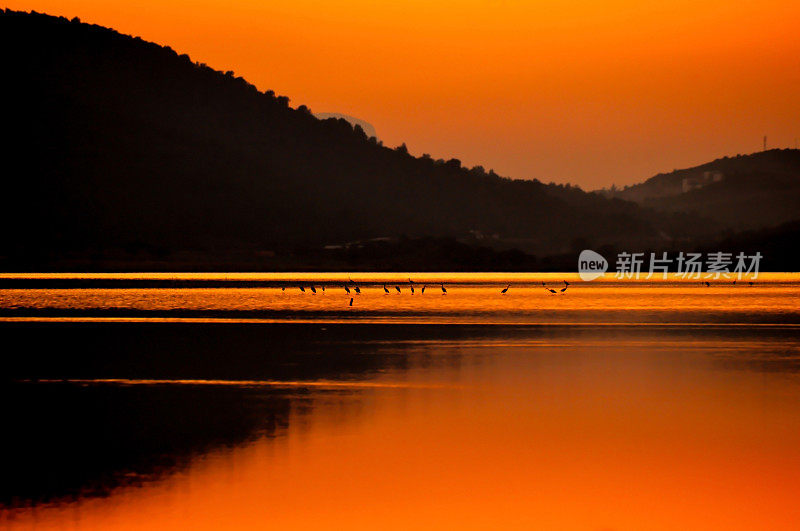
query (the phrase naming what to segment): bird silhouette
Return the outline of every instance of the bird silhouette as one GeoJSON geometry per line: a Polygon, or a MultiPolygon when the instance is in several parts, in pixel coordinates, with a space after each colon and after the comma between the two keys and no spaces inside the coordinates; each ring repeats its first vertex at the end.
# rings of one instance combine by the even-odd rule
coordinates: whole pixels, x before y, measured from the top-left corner
{"type": "Polygon", "coordinates": [[[569,284],[566,284],[565,287],[561,288],[563,289],[558,290],[562,293],[566,292],[567,288],[568,290],[569,284]]]}
{"type": "Polygon", "coordinates": [[[710,287],[710,283],[708,281],[704,281],[704,283],[706,287],[710,287]]]}
{"type": "Polygon", "coordinates": [[[350,288],[346,285],[343,285],[344,288],[347,294],[350,294],[351,292],[350,288]]]}
{"type": "Polygon", "coordinates": [[[396,291],[399,293],[401,293],[401,288],[400,290],[399,286],[395,286],[396,291]]]}
{"type": "Polygon", "coordinates": [[[506,294],[509,288],[510,288],[510,284],[506,286],[501,292],[501,294],[506,294]]]}
{"type": "Polygon", "coordinates": [[[310,289],[314,295],[315,293],[316,295],[317,291],[313,285],[311,287],[310,285],[310,289]]]}
{"type": "Polygon", "coordinates": [[[749,286],[753,286],[754,284],[754,282],[750,281],[748,282],[749,286]]]}
{"type": "Polygon", "coordinates": [[[426,285],[423,285],[421,289],[421,294],[424,294],[425,288],[426,290],[426,285]]]}
{"type": "Polygon", "coordinates": [[[547,288],[546,288],[549,292],[553,294],[557,294],[557,291],[553,289],[547,288]]]}
{"type": "Polygon", "coordinates": [[[441,286],[442,294],[445,295],[447,294],[447,290],[442,282],[441,286]]]}
{"type": "Polygon", "coordinates": [[[303,286],[299,286],[300,291],[304,293],[305,293],[305,288],[303,286]]]}
{"type": "Polygon", "coordinates": [[[354,299],[355,298],[351,297],[349,302],[349,306],[352,306],[354,301],[354,299]]]}
{"type": "Polygon", "coordinates": [[[322,285],[321,288],[321,289],[324,294],[325,290],[325,285],[322,285]]]}
{"type": "Polygon", "coordinates": [[[384,292],[387,294],[389,294],[390,293],[387,287],[386,288],[386,284],[384,284],[383,287],[384,292]]]}
{"type": "Polygon", "coordinates": [[[354,288],[354,291],[358,294],[360,295],[361,293],[360,287],[357,284],[354,288]]]}
{"type": "Polygon", "coordinates": [[[413,284],[410,285],[410,289],[412,296],[415,292],[415,290],[413,284]]]}
{"type": "Polygon", "coordinates": [[[286,290],[285,286],[282,286],[281,288],[282,292],[285,292],[285,288],[286,290]]]}

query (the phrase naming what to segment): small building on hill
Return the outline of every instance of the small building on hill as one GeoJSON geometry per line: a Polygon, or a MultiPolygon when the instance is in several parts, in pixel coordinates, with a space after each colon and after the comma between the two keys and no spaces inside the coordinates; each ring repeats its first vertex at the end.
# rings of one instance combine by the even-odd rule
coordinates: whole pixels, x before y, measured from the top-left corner
{"type": "Polygon", "coordinates": [[[696,176],[683,178],[682,183],[682,192],[685,193],[693,190],[702,188],[713,183],[722,181],[724,178],[723,172],[719,171],[706,171],[700,176],[696,176]]]}

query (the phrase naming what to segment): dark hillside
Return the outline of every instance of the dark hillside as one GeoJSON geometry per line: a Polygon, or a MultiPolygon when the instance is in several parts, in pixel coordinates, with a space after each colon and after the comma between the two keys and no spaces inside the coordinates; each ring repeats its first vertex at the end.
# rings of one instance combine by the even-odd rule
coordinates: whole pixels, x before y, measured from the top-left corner
{"type": "Polygon", "coordinates": [[[616,197],[637,202],[643,206],[664,212],[687,213],[701,213],[726,229],[735,230],[757,229],[781,224],[797,218],[797,214],[800,210],[800,149],[776,149],[757,153],[724,158],[696,167],[659,175],[612,195],[616,197]]]}
{"type": "Polygon", "coordinates": [[[691,229],[685,218],[653,215],[631,203],[599,197],[576,189],[502,178],[481,168],[464,169],[457,160],[443,161],[412,157],[403,149],[388,149],[342,119],[317,120],[306,107],[290,108],[288,98],[259,90],[231,72],[217,72],[169,49],[109,29],[45,15],[0,11],[0,63],[7,76],[1,88],[6,141],[3,147],[2,264],[24,263],[46,268],[53,257],[68,255],[90,258],[122,250],[127,256],[156,255],[168,262],[172,253],[184,251],[217,258],[226,253],[255,253],[291,246],[315,246],[379,237],[420,236],[463,238],[486,233],[498,247],[516,246],[535,253],[562,252],[577,242],[593,245],[608,243],[631,247],[658,244],[666,238],[684,235],[691,229]]]}

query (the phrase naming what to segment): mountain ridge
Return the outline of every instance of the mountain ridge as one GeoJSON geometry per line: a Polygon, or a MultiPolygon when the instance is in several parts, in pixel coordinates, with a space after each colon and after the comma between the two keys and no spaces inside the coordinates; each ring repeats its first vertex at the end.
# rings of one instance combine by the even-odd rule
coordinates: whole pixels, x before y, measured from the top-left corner
{"type": "Polygon", "coordinates": [[[739,231],[760,229],[785,223],[797,219],[800,208],[800,149],[773,149],[740,156],[723,157],[701,165],[654,176],[641,183],[618,190],[601,190],[601,194],[626,200],[663,212],[698,212],[702,209],[704,215],[712,219],[725,229],[739,231]]]}
{"type": "Polygon", "coordinates": [[[287,249],[314,248],[373,238],[442,238],[547,256],[583,247],[657,248],[714,236],[717,227],[700,227],[697,214],[660,213],[619,198],[605,198],[575,187],[502,177],[481,167],[465,168],[457,159],[443,160],[411,156],[403,146],[390,150],[343,119],[318,120],[304,104],[292,109],[287,97],[260,90],[232,72],[219,72],[165,47],[78,20],[5,10],[0,12],[0,62],[11,75],[0,91],[7,106],[7,128],[14,133],[3,154],[6,169],[2,183],[10,200],[0,214],[4,243],[0,264],[47,268],[62,256],[79,257],[84,265],[121,252],[135,263],[142,253],[167,265],[178,254],[218,263],[221,256],[247,256],[250,264],[265,255],[287,249]]]}

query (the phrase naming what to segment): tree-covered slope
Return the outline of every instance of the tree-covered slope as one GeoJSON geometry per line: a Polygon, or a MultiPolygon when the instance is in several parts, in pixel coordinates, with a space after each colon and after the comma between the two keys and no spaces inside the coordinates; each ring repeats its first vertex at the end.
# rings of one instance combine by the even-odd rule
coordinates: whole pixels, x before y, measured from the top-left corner
{"type": "Polygon", "coordinates": [[[7,76],[1,86],[4,132],[2,181],[4,204],[0,212],[4,257],[41,253],[94,253],[111,248],[156,248],[167,254],[182,249],[200,249],[210,254],[239,249],[259,250],[298,244],[311,246],[376,237],[405,235],[463,238],[478,231],[535,252],[560,252],[576,240],[592,244],[648,245],[689,231],[684,218],[656,216],[627,201],[611,200],[574,189],[545,185],[537,181],[509,180],[479,168],[465,169],[457,160],[443,161],[413,157],[403,149],[389,149],[343,120],[318,120],[303,106],[291,108],[288,98],[259,90],[231,72],[218,72],[164,47],[93,25],[45,15],[0,11],[0,66],[7,76]]]}

